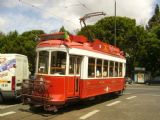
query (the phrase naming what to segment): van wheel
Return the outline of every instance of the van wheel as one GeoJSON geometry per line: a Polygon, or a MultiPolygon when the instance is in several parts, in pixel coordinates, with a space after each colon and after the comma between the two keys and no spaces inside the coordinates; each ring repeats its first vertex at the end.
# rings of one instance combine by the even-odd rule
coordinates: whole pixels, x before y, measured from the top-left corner
{"type": "Polygon", "coordinates": [[[3,97],[0,93],[0,103],[4,102],[3,101],[3,97]]]}

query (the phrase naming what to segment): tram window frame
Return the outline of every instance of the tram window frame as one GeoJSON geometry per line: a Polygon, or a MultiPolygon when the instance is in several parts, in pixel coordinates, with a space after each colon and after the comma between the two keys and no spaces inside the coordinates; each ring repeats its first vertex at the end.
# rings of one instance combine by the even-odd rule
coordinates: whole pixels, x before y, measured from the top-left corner
{"type": "Polygon", "coordinates": [[[109,77],[114,77],[114,61],[109,61],[109,77]],[[112,66],[112,64],[113,64],[113,65],[112,66]]]}
{"type": "Polygon", "coordinates": [[[39,53],[38,58],[39,56],[38,61],[38,73],[44,74],[48,74],[49,68],[48,70],[49,64],[49,51],[48,51],[42,50],[44,51],[39,51],[38,55],[39,53]],[[46,52],[46,53],[45,54],[45,52],[46,52]],[[42,55],[41,56],[41,54],[42,54],[42,55]]]}
{"type": "Polygon", "coordinates": [[[103,77],[108,77],[108,73],[109,61],[107,60],[103,60],[103,77]]]}
{"type": "Polygon", "coordinates": [[[123,67],[123,63],[120,62],[119,65],[119,77],[122,77],[123,67]]]}
{"type": "Polygon", "coordinates": [[[89,57],[88,60],[88,78],[95,78],[95,71],[96,63],[96,59],[91,57],[89,57]]]}
{"type": "Polygon", "coordinates": [[[50,74],[57,75],[66,75],[66,67],[67,63],[66,65],[67,57],[67,53],[63,51],[52,51],[51,53],[51,57],[50,70],[50,74]]]}
{"type": "Polygon", "coordinates": [[[77,59],[76,70],[76,74],[80,75],[81,69],[82,57],[81,56],[77,56],[76,61],[77,59]]]}
{"type": "Polygon", "coordinates": [[[114,62],[114,77],[118,77],[118,68],[119,70],[118,66],[119,68],[118,64],[120,64],[118,62],[114,62]]]}
{"type": "Polygon", "coordinates": [[[69,58],[69,75],[80,75],[81,69],[82,56],[72,55],[70,55],[69,58]]]}
{"type": "Polygon", "coordinates": [[[99,77],[97,78],[102,77],[102,70],[103,64],[102,63],[102,59],[96,59],[96,77],[99,77]]]}
{"type": "Polygon", "coordinates": [[[75,74],[75,69],[74,56],[70,56],[69,59],[69,74],[71,75],[75,74]]]}

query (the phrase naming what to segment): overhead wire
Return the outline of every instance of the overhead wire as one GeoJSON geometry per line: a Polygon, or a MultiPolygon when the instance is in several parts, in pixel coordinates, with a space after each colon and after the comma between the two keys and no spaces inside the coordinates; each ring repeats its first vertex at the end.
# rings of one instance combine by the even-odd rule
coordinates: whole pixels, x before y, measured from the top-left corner
{"type": "Polygon", "coordinates": [[[82,4],[82,8],[83,7],[89,11],[93,11],[92,10],[88,8],[85,4],[79,1],[78,1],[81,6],[82,4]]]}
{"type": "Polygon", "coordinates": [[[75,25],[76,25],[74,22],[69,19],[59,16],[52,12],[48,10],[44,9],[43,9],[32,4],[23,0],[17,0],[20,2],[31,7],[36,8],[34,9],[39,9],[41,11],[45,11],[50,14],[54,15],[54,18],[63,20],[64,22],[64,20],[69,22],[75,25]]]}

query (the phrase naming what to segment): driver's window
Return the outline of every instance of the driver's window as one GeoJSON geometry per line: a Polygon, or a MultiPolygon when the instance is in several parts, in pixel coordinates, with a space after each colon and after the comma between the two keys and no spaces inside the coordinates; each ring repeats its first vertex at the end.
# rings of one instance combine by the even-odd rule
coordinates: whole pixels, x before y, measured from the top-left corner
{"type": "Polygon", "coordinates": [[[51,54],[51,72],[49,73],[56,75],[65,75],[66,69],[66,52],[57,51],[53,51],[51,54]]]}
{"type": "Polygon", "coordinates": [[[47,51],[41,51],[39,52],[39,56],[38,69],[38,73],[48,74],[48,70],[49,56],[49,52],[47,51]]]}

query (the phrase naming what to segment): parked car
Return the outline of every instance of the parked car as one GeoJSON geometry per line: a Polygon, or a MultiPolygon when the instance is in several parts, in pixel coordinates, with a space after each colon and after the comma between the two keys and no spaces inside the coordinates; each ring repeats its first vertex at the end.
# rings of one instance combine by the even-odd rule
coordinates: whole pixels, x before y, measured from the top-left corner
{"type": "Polygon", "coordinates": [[[132,84],[133,82],[133,80],[129,77],[125,77],[125,80],[126,84],[132,84]]]}
{"type": "Polygon", "coordinates": [[[150,80],[145,81],[145,84],[149,84],[147,85],[154,84],[160,84],[160,76],[158,76],[150,80]]]}

